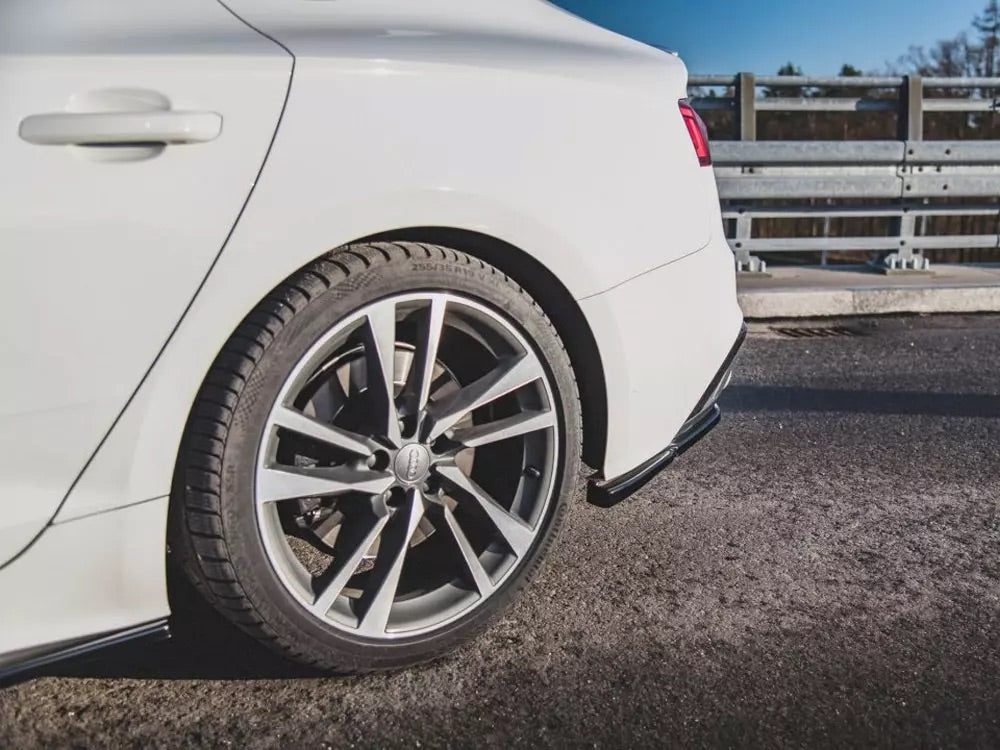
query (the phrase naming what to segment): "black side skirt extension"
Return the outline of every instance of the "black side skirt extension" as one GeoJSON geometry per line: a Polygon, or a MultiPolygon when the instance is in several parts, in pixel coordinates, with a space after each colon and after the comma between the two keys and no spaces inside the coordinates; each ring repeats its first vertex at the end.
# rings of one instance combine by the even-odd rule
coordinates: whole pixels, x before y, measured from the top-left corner
{"type": "Polygon", "coordinates": [[[74,639],[14,653],[0,660],[0,685],[4,684],[13,677],[37,670],[55,663],[84,656],[93,652],[129,643],[140,639],[167,640],[170,636],[167,620],[163,619],[130,628],[80,639],[74,639]]]}
{"type": "Polygon", "coordinates": [[[721,419],[721,411],[716,402],[725,378],[746,336],[746,327],[744,323],[733,346],[696,407],[694,412],[668,447],[636,468],[615,478],[604,480],[597,475],[589,479],[587,497],[589,503],[603,507],[612,507],[640,489],[662,470],[711,431],[721,419]]]}

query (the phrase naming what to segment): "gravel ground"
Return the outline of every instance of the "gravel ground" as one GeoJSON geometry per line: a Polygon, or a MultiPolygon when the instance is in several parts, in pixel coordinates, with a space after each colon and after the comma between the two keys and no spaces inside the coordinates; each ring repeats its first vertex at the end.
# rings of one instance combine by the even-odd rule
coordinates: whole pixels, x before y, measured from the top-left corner
{"type": "Polygon", "coordinates": [[[564,746],[1000,746],[1000,517],[997,510],[1000,481],[1000,317],[850,320],[856,336],[816,339],[782,337],[761,326],[753,330],[737,363],[738,373],[725,398],[727,417],[722,426],[631,500],[609,511],[577,503],[550,563],[500,626],[453,657],[406,673],[346,679],[325,678],[284,666],[204,614],[189,622],[172,642],[108,655],[100,662],[65,667],[0,691],[0,747],[123,747],[564,746]]]}

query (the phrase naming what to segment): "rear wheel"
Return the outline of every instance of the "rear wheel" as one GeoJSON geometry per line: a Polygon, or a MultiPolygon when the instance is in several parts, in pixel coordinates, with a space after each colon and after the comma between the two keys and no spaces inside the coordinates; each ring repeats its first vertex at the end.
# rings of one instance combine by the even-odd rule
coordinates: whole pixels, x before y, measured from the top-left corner
{"type": "Polygon", "coordinates": [[[351,671],[406,666],[444,653],[485,627],[535,571],[561,520],[578,475],[580,423],[576,386],[568,358],[551,324],[534,301],[499,270],[469,256],[432,245],[379,244],[352,246],[331,254],[290,279],[258,306],[224,348],[206,380],[186,432],[173,500],[173,549],[190,578],[213,606],[254,636],[294,658],[328,669],[351,671]]]}

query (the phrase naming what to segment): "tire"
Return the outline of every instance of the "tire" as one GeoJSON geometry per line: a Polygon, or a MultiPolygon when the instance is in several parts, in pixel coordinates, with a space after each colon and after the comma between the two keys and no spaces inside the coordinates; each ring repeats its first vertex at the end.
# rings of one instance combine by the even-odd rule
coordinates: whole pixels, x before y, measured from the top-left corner
{"type": "Polygon", "coordinates": [[[291,659],[329,672],[348,673],[406,667],[444,655],[486,629],[536,573],[562,522],[580,476],[580,406],[572,366],[556,331],[538,304],[507,276],[477,258],[442,247],[407,243],[372,243],[348,246],[331,253],[286,280],[250,313],[216,358],[193,407],[181,448],[171,502],[170,548],[172,560],[213,608],[259,641],[291,659]]]}

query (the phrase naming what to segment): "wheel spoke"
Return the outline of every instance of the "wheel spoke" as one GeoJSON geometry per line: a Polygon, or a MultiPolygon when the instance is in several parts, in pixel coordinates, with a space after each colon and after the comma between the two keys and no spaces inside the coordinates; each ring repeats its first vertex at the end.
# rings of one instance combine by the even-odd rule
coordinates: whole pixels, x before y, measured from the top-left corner
{"type": "Polygon", "coordinates": [[[479,559],[454,515],[453,511],[447,506],[443,506],[443,514],[446,522],[453,535],[468,570],[481,596],[486,597],[496,588],[489,575],[482,565],[479,559]]]}
{"type": "Polygon", "coordinates": [[[390,517],[388,514],[379,518],[367,534],[350,554],[336,560],[326,575],[330,576],[329,581],[316,596],[311,606],[313,612],[319,616],[324,617],[347,584],[365,555],[382,532],[390,517]]]}
{"type": "Polygon", "coordinates": [[[369,456],[373,452],[368,439],[363,436],[320,421],[288,407],[278,407],[272,417],[275,424],[297,433],[361,456],[369,456]]]}
{"type": "Polygon", "coordinates": [[[530,546],[534,537],[533,529],[522,520],[505,509],[484,490],[456,466],[438,465],[437,471],[449,484],[474,500],[487,515],[513,552],[519,557],[523,556],[530,546]]]}
{"type": "Polygon", "coordinates": [[[395,406],[395,352],[396,330],[395,305],[391,300],[372,307],[367,314],[368,341],[366,348],[366,358],[368,369],[368,389],[376,400],[378,409],[383,412],[379,421],[379,430],[388,439],[391,444],[398,447],[401,443],[399,418],[395,406]]]}
{"type": "Polygon", "coordinates": [[[443,328],[447,302],[444,297],[436,295],[431,298],[427,312],[426,327],[421,330],[422,339],[418,342],[417,351],[417,356],[413,363],[413,375],[416,379],[411,383],[412,389],[417,397],[416,409],[419,414],[426,408],[430,393],[433,379],[433,373],[437,359],[438,349],[443,328]]]}
{"type": "Polygon", "coordinates": [[[345,467],[270,467],[259,470],[257,480],[257,499],[259,503],[268,503],[297,498],[333,496],[350,492],[359,492],[369,494],[378,494],[388,489],[394,483],[394,477],[389,473],[353,469],[345,467]]]}
{"type": "Polygon", "coordinates": [[[518,358],[502,360],[496,368],[479,379],[463,387],[452,395],[432,405],[429,410],[433,420],[433,425],[427,440],[433,440],[442,435],[472,411],[542,377],[543,371],[537,359],[532,354],[525,354],[518,358]]]}
{"type": "Polygon", "coordinates": [[[523,413],[499,420],[454,431],[451,438],[466,448],[473,448],[555,426],[555,415],[552,410],[542,412],[532,411],[523,413]]]}
{"type": "Polygon", "coordinates": [[[405,510],[405,526],[394,544],[389,544],[388,533],[382,537],[376,566],[372,573],[377,579],[377,583],[359,623],[358,632],[365,636],[375,637],[384,636],[395,597],[410,541],[425,512],[425,501],[419,490],[411,489],[407,493],[408,504],[405,510]]]}

